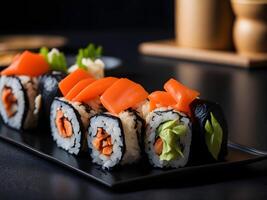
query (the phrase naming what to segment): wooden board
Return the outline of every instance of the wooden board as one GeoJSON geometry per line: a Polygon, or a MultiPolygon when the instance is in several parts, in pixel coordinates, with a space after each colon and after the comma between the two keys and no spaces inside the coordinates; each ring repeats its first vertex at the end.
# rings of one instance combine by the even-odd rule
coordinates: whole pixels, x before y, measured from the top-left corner
{"type": "Polygon", "coordinates": [[[7,35],[5,36],[0,36],[0,51],[20,50],[29,49],[38,49],[43,46],[50,48],[56,47],[60,47],[66,44],[67,43],[67,39],[65,37],[53,35],[7,35]]]}
{"type": "Polygon", "coordinates": [[[4,36],[0,36],[0,68],[8,65],[12,62],[14,57],[19,53],[26,49],[29,50],[35,50],[40,48],[44,46],[50,48],[56,48],[64,46],[67,42],[67,38],[61,36],[51,35],[2,35],[4,36]]]}
{"type": "Polygon", "coordinates": [[[3,66],[4,67],[8,65],[12,62],[14,58],[19,52],[15,51],[3,51],[5,52],[0,51],[0,70],[3,66]]]}
{"type": "Polygon", "coordinates": [[[228,65],[246,68],[261,67],[267,67],[267,56],[260,56],[251,58],[241,55],[237,54],[236,52],[226,51],[219,51],[200,49],[196,49],[184,48],[177,46],[174,40],[163,40],[161,41],[156,41],[141,43],[139,46],[139,52],[146,55],[165,57],[185,59],[190,60],[208,62],[228,65]]]}

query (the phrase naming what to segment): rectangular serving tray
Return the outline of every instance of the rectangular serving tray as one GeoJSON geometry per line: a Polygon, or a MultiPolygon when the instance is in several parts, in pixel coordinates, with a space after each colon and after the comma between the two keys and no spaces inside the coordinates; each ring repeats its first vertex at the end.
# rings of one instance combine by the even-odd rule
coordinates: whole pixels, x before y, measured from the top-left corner
{"type": "Polygon", "coordinates": [[[225,162],[221,162],[196,166],[189,166],[177,169],[154,169],[145,164],[141,164],[123,167],[114,171],[105,171],[90,161],[89,155],[76,156],[68,154],[67,152],[57,147],[49,132],[42,133],[39,129],[31,132],[19,132],[9,128],[0,123],[0,138],[23,149],[33,153],[41,157],[51,161],[69,169],[73,172],[75,172],[92,180],[94,180],[111,188],[116,188],[131,184],[137,184],[152,181],[156,179],[162,180],[167,177],[180,177],[189,174],[200,173],[204,171],[220,168],[225,168],[243,165],[262,160],[267,158],[267,153],[251,148],[229,142],[228,149],[229,147],[229,153],[225,162]]]}
{"type": "Polygon", "coordinates": [[[207,62],[220,64],[238,67],[244,68],[267,67],[267,55],[262,56],[250,57],[238,54],[237,52],[231,51],[225,51],[213,50],[188,48],[177,46],[173,38],[169,40],[153,41],[141,43],[139,46],[139,52],[145,55],[154,56],[183,59],[197,61],[207,62]]]}

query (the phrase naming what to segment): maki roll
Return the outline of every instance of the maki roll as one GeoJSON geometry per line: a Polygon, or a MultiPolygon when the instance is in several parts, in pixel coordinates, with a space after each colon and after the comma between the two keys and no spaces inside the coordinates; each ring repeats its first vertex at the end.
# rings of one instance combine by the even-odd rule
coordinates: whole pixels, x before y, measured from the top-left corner
{"type": "Polygon", "coordinates": [[[38,120],[38,116],[41,104],[41,99],[38,93],[38,77],[43,74],[49,71],[49,65],[41,55],[26,51],[17,56],[12,64],[7,68],[1,72],[0,89],[1,98],[0,101],[0,113],[3,120],[7,125],[17,130],[33,128],[36,127],[38,120]]]}
{"type": "Polygon", "coordinates": [[[3,121],[9,126],[17,130],[33,128],[37,125],[38,115],[40,107],[41,101],[40,97],[37,92],[38,89],[37,80],[36,78],[32,78],[28,76],[2,76],[0,82],[0,91],[1,95],[0,104],[0,111],[3,121]]]}
{"type": "Polygon", "coordinates": [[[84,145],[86,141],[85,138],[86,134],[85,133],[87,128],[89,124],[89,118],[93,115],[97,113],[100,106],[96,106],[99,102],[92,101],[85,103],[83,102],[73,101],[72,98],[75,93],[80,90],[81,83],[92,83],[94,80],[90,74],[86,70],[78,69],[67,76],[59,82],[58,86],[60,90],[64,97],[60,98],[55,98],[52,103],[50,110],[50,124],[52,136],[56,142],[58,147],[60,147],[72,154],[78,155],[88,145],[84,145]],[[89,105],[94,105],[94,109],[89,105]]]}
{"type": "Polygon", "coordinates": [[[101,166],[105,169],[110,169],[114,167],[119,165],[130,164],[136,162],[140,159],[141,155],[140,143],[138,138],[141,134],[143,126],[143,122],[136,113],[135,111],[131,110],[121,112],[118,116],[116,116],[109,114],[98,114],[92,117],[91,117],[89,126],[88,131],[88,145],[90,152],[91,157],[93,162],[101,166]]]}
{"type": "Polygon", "coordinates": [[[87,145],[85,145],[85,129],[89,123],[89,118],[97,113],[86,104],[84,104],[77,102],[70,102],[63,98],[55,98],[51,106],[50,122],[52,137],[56,142],[57,146],[63,148],[71,154],[78,154],[87,148],[87,145]]]}
{"type": "Polygon", "coordinates": [[[135,163],[141,159],[141,152],[140,140],[144,125],[144,121],[140,117],[134,107],[147,98],[147,93],[142,86],[129,80],[130,79],[121,78],[114,83],[101,95],[100,100],[102,104],[107,110],[108,112],[91,117],[88,130],[88,135],[87,139],[91,157],[93,162],[101,166],[105,169],[111,169],[123,165],[135,163]]]}
{"type": "Polygon", "coordinates": [[[147,121],[147,126],[145,134],[145,151],[148,157],[150,164],[155,167],[164,168],[169,167],[176,168],[185,166],[188,162],[189,158],[192,136],[191,123],[189,117],[182,113],[170,108],[159,108],[152,111],[149,115],[147,121]]]}
{"type": "Polygon", "coordinates": [[[147,102],[145,107],[149,106],[149,112],[146,117],[146,121],[147,125],[144,139],[145,149],[149,162],[153,167],[164,168],[176,168],[183,167],[189,164],[193,153],[191,152],[193,139],[192,124],[189,115],[190,114],[189,105],[199,94],[198,92],[188,88],[173,79],[171,79],[165,83],[164,88],[167,91],[155,91],[148,96],[149,101],[147,102]]]}
{"type": "Polygon", "coordinates": [[[228,135],[227,124],[222,110],[219,104],[213,102],[200,99],[195,99],[190,105],[191,110],[193,119],[193,128],[195,133],[196,141],[197,141],[194,145],[197,150],[195,157],[199,159],[199,162],[205,162],[224,161],[227,154],[227,147],[228,135]]]}

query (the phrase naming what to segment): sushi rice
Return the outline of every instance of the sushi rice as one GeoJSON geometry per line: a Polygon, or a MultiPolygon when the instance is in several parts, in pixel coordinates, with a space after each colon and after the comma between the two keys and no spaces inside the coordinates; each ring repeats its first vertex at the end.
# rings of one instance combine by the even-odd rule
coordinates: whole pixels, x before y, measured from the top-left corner
{"type": "Polygon", "coordinates": [[[141,151],[139,139],[142,131],[143,123],[134,111],[128,110],[122,112],[117,116],[112,115],[108,113],[100,114],[94,116],[90,119],[90,123],[88,131],[88,145],[91,152],[92,161],[97,164],[102,166],[102,168],[106,169],[110,169],[116,166],[121,165],[129,164],[137,162],[141,156],[141,151]],[[101,128],[107,133],[111,136],[112,152],[110,156],[105,155],[95,148],[93,144],[94,140],[97,137],[98,129],[101,128]]]}

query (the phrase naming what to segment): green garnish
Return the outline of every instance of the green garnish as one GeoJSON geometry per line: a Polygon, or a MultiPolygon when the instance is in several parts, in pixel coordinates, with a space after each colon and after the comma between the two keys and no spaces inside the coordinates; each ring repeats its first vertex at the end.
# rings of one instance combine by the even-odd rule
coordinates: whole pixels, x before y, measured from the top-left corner
{"type": "Polygon", "coordinates": [[[58,71],[67,72],[67,64],[66,59],[64,53],[57,51],[53,50],[53,48],[50,52],[47,47],[42,47],[39,52],[42,56],[43,55],[50,66],[50,69],[53,70],[58,71]]]}
{"type": "Polygon", "coordinates": [[[162,152],[160,156],[160,160],[164,160],[169,161],[177,159],[179,157],[184,157],[179,144],[180,137],[186,134],[187,130],[187,128],[185,125],[181,124],[178,123],[177,120],[170,120],[160,125],[158,129],[157,130],[157,136],[158,136],[162,139],[163,143],[163,147],[162,152]]]}
{"type": "Polygon", "coordinates": [[[219,123],[214,116],[212,112],[210,113],[211,119],[211,121],[207,120],[205,124],[205,140],[208,147],[208,149],[212,155],[214,159],[218,160],[218,156],[221,148],[223,133],[222,129],[219,123]]]}
{"type": "Polygon", "coordinates": [[[47,56],[49,52],[49,49],[46,47],[42,47],[41,49],[40,47],[39,54],[40,54],[44,56],[47,61],[48,61],[47,56]]]}
{"type": "Polygon", "coordinates": [[[90,43],[87,47],[83,49],[84,48],[79,49],[78,54],[76,58],[76,64],[81,68],[86,69],[86,67],[87,66],[83,65],[82,60],[84,58],[89,58],[94,61],[95,60],[100,57],[101,57],[103,49],[102,46],[97,46],[97,48],[94,44],[90,43]]]}

